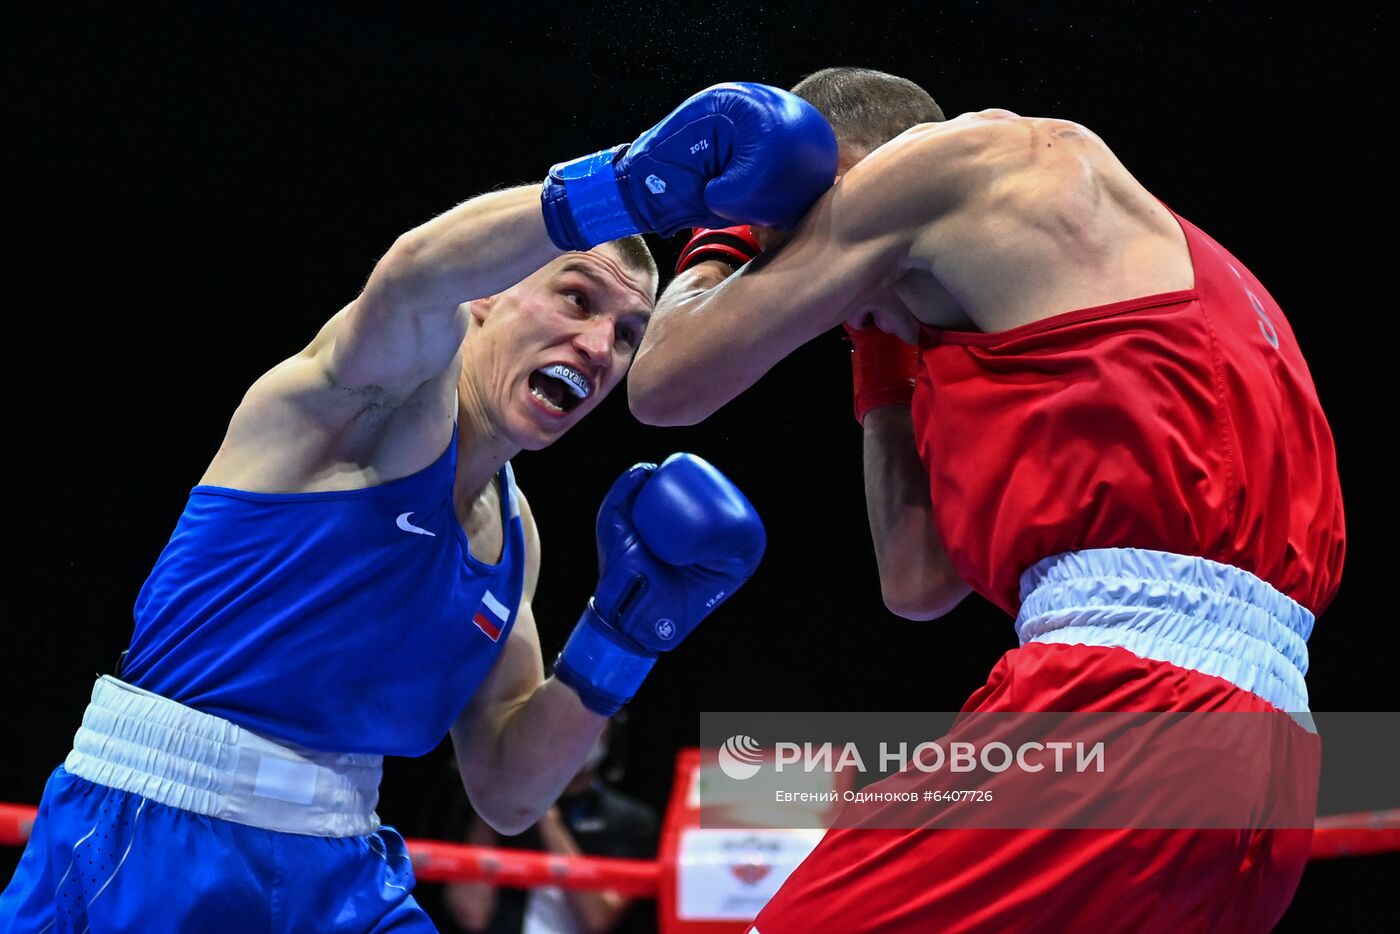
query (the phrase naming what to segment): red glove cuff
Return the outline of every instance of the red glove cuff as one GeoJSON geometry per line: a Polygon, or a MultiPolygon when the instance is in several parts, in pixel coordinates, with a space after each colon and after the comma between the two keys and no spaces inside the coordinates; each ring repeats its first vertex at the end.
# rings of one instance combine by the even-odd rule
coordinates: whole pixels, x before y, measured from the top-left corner
{"type": "Polygon", "coordinates": [[[758,255],[762,250],[749,224],[719,229],[696,228],[680,255],[676,268],[677,275],[705,260],[719,260],[737,269],[758,255]]]}
{"type": "Polygon", "coordinates": [[[862,424],[867,413],[873,409],[892,404],[909,405],[912,401],[916,379],[920,368],[920,355],[917,347],[876,328],[855,329],[842,324],[853,346],[852,361],[854,392],[854,412],[857,422],[862,424]]]}

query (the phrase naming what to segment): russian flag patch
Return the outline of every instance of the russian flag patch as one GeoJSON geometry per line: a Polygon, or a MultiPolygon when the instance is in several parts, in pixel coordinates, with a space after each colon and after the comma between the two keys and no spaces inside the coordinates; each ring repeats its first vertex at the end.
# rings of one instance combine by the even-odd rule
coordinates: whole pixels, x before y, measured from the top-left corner
{"type": "Polygon", "coordinates": [[[509,618],[509,611],[488,590],[483,593],[483,603],[476,613],[473,619],[474,624],[494,642],[499,640],[501,633],[509,618]]]}

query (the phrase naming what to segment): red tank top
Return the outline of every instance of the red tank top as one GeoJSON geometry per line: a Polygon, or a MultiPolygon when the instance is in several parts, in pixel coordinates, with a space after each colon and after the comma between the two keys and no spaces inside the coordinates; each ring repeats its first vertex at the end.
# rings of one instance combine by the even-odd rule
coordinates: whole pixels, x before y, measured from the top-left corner
{"type": "Polygon", "coordinates": [[[1087,548],[1136,547],[1204,557],[1248,570],[1318,614],[1336,594],[1344,556],[1344,522],[1333,440],[1303,356],[1279,306],[1246,267],[1196,227],[1180,217],[1195,268],[1195,288],[1064,313],[996,334],[923,329],[922,366],[912,404],[916,443],[929,474],[935,521],[956,570],[974,589],[1014,615],[1020,606],[1019,577],[1031,564],[1050,555],[1087,548]]]}

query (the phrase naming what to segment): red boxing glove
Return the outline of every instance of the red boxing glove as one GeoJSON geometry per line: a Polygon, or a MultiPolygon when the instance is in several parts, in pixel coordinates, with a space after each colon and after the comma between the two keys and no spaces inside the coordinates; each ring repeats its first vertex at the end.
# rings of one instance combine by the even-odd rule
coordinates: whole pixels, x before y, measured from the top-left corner
{"type": "Polygon", "coordinates": [[[910,405],[921,360],[918,348],[903,341],[899,338],[874,327],[859,329],[843,324],[853,348],[852,357],[854,392],[854,412],[857,422],[862,424],[867,413],[873,409],[891,404],[910,405]]]}
{"type": "Polygon", "coordinates": [[[761,253],[762,249],[749,224],[719,229],[697,228],[692,231],[692,236],[680,254],[675,271],[679,274],[701,262],[708,260],[720,260],[736,270],[761,253]]]}

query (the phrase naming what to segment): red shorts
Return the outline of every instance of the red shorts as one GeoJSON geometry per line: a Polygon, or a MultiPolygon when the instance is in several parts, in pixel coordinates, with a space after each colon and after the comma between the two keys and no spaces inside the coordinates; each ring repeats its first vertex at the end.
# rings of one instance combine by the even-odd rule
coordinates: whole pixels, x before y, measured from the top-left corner
{"type": "MultiPolygon", "coordinates": [[[[1310,829],[1112,829],[972,829],[900,830],[832,829],[754,921],[760,934],[786,934],[820,929],[835,932],[1193,931],[1267,931],[1277,923],[1296,891],[1312,843],[1310,829]]],[[[1112,648],[1032,643],[1003,655],[985,685],[970,698],[963,711],[1272,711],[1268,703],[1222,679],[1112,648]]],[[[1316,772],[1289,778],[1312,807],[1316,793],[1316,772]]],[[[1304,733],[1302,744],[1316,750],[1316,738],[1304,733]]]]}

